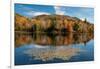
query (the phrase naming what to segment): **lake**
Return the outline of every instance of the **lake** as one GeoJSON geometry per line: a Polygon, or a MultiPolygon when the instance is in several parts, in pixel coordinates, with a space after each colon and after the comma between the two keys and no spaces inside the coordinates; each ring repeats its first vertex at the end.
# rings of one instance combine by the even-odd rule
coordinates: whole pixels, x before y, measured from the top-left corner
{"type": "Polygon", "coordinates": [[[35,64],[39,64],[56,63],[71,62],[88,61],[93,61],[94,59],[94,35],[90,33],[75,33],[59,34],[54,34],[48,33],[50,34],[44,33],[31,33],[23,32],[25,33],[20,32],[16,32],[15,35],[15,65],[24,65],[35,64]]]}

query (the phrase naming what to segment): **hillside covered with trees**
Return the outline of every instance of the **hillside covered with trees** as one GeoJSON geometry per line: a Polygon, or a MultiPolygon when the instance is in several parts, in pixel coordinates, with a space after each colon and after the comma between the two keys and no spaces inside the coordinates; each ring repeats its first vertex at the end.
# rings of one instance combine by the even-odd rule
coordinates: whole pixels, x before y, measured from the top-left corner
{"type": "Polygon", "coordinates": [[[87,32],[92,33],[94,32],[94,24],[91,23],[87,21],[87,19],[82,20],[76,17],[67,16],[63,15],[42,15],[36,16],[32,18],[30,18],[23,16],[19,14],[16,14],[15,12],[15,31],[20,31],[35,32],[46,32],[51,33],[51,32],[56,33],[60,33],[64,32],[62,33],[71,32],[76,32],[83,33],[87,32]]]}

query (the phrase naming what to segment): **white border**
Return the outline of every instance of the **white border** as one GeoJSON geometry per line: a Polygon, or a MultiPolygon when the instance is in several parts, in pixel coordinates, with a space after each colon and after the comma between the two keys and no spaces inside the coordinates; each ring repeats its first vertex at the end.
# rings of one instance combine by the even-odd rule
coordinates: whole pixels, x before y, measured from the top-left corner
{"type": "Polygon", "coordinates": [[[73,0],[75,1],[71,0],[14,0],[14,3],[19,3],[32,4],[37,4],[50,5],[60,5],[64,6],[62,5],[67,6],[76,6],[89,7],[94,7],[96,5],[94,3],[96,2],[93,0],[73,0]]]}
{"type": "MultiPolygon", "coordinates": [[[[91,2],[92,1],[85,3],[83,3],[84,0],[83,1],[79,0],[76,0],[74,3],[73,0],[67,0],[69,1],[65,0],[59,0],[61,1],[55,0],[56,1],[52,0],[49,1],[47,0],[42,1],[44,0],[40,1],[42,0],[34,0],[36,1],[30,0],[12,0],[11,3],[11,60],[10,58],[11,62],[11,68],[14,69],[28,69],[32,68],[33,69],[33,67],[38,69],[42,69],[40,68],[43,67],[45,65],[48,67],[52,67],[52,66],[56,67],[54,66],[58,67],[60,66],[57,66],[61,64],[66,65],[66,63],[59,63],[54,64],[56,63],[52,64],[43,64],[39,65],[41,64],[37,65],[23,65],[15,66],[14,63],[14,3],[28,4],[34,4],[47,5],[53,5],[66,6],[82,7],[86,7],[95,8],[94,1],[94,0],[91,2]]],[[[90,63],[91,65],[91,62],[84,62],[86,63],[76,62],[81,65],[82,64],[89,64],[90,63]]],[[[67,63],[69,65],[73,63],[74,64],[76,65],[76,63],[71,62],[71,63],[67,63]]]]}

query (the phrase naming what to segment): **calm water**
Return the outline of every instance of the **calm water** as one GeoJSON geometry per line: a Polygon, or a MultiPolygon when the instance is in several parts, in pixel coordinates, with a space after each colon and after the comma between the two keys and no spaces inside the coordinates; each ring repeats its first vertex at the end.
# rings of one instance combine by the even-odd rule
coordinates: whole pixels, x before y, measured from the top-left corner
{"type": "Polygon", "coordinates": [[[63,34],[56,35],[52,34],[45,34],[27,33],[28,34],[24,33],[14,33],[16,34],[15,37],[15,65],[19,65],[36,64],[53,63],[71,62],[86,61],[90,61],[94,60],[94,43],[93,34],[87,33],[75,34],[77,33],[63,34]]]}

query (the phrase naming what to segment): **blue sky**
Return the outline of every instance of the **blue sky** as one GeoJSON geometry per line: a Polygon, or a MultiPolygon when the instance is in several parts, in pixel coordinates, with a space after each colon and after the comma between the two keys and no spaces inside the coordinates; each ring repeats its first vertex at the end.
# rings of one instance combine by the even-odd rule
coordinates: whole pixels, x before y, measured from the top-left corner
{"type": "Polygon", "coordinates": [[[85,19],[86,18],[89,22],[94,23],[94,9],[92,8],[80,7],[76,7],[62,6],[54,6],[40,5],[25,4],[15,4],[15,13],[18,13],[24,16],[31,17],[32,17],[43,14],[47,14],[48,15],[53,14],[68,15],[73,17],[77,17],[81,19],[85,19]]]}

